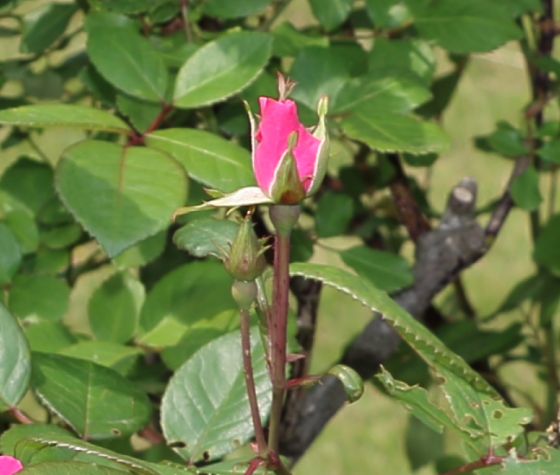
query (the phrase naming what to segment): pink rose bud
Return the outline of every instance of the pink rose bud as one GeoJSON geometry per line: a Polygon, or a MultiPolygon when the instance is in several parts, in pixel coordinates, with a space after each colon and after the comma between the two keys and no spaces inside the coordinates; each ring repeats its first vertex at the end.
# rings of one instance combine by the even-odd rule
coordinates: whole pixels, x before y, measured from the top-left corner
{"type": "Polygon", "coordinates": [[[0,475],[12,475],[17,473],[23,469],[23,466],[19,460],[13,457],[3,455],[5,456],[0,456],[0,475]]]}
{"type": "Polygon", "coordinates": [[[249,111],[251,123],[253,147],[253,168],[258,186],[273,202],[287,204],[297,203],[317,190],[320,185],[326,171],[326,163],[328,156],[328,139],[325,121],[328,104],[327,96],[321,99],[318,107],[319,123],[312,132],[308,131],[298,119],[296,104],[291,99],[277,100],[266,97],[259,97],[261,120],[257,128],[255,119],[249,111]]]}
{"type": "Polygon", "coordinates": [[[259,124],[247,105],[246,106],[251,126],[252,157],[253,169],[258,186],[245,187],[224,195],[211,196],[215,198],[200,205],[183,207],[176,210],[174,217],[195,211],[211,208],[237,208],[243,206],[253,206],[261,204],[296,204],[317,191],[326,173],[329,143],[326,126],[326,117],[328,106],[328,99],[325,95],[319,100],[318,109],[319,122],[311,132],[301,124],[298,118],[296,104],[291,100],[284,98],[295,84],[280,76],[279,91],[281,96],[280,100],[264,97],[259,98],[262,119],[259,124]]]}

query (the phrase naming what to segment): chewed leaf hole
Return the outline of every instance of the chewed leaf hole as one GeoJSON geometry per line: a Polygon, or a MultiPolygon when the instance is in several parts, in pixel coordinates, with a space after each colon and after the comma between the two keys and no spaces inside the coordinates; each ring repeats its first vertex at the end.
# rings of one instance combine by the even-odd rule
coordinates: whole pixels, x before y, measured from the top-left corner
{"type": "Polygon", "coordinates": [[[501,419],[503,416],[504,415],[502,411],[496,410],[492,413],[492,417],[495,419],[501,419]]]}
{"type": "Polygon", "coordinates": [[[171,448],[178,448],[180,449],[185,448],[187,447],[187,443],[183,441],[174,441],[169,444],[170,449],[171,448]]]}

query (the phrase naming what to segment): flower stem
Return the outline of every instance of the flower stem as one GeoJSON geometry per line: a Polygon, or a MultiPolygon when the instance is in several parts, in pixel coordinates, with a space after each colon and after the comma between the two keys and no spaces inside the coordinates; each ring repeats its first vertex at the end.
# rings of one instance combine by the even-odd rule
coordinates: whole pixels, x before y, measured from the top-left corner
{"type": "Polygon", "coordinates": [[[20,423],[25,424],[32,424],[35,422],[20,410],[16,407],[14,406],[9,409],[12,414],[20,423]]]}
{"type": "Polygon", "coordinates": [[[276,230],[274,245],[273,311],[272,325],[269,330],[271,342],[271,376],[273,389],[271,413],[269,425],[269,448],[278,455],[279,445],[280,425],[285,393],[286,379],[286,355],[287,333],[287,321],[289,302],[289,276],[290,242],[291,231],[299,216],[300,210],[299,205],[275,205],[270,208],[271,220],[276,230]]]}
{"type": "Polygon", "coordinates": [[[256,391],[251,356],[250,327],[250,317],[248,309],[240,308],[240,323],[242,350],[244,374],[251,414],[259,455],[265,457],[267,453],[268,449],[261,421],[260,416],[256,391]]]}
{"type": "Polygon", "coordinates": [[[505,457],[497,456],[490,454],[484,457],[483,457],[478,460],[460,466],[441,474],[442,475],[458,475],[472,472],[481,468],[501,464],[505,459],[505,457]]]}

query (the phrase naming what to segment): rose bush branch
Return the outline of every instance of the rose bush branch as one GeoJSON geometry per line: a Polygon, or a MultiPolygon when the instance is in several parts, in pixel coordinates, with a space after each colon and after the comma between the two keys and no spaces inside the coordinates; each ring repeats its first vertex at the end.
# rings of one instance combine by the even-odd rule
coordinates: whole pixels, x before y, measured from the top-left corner
{"type": "Polygon", "coordinates": [[[232,295],[239,308],[240,314],[240,322],[241,344],[244,375],[254,431],[257,444],[257,453],[262,460],[266,460],[268,453],[268,447],[260,417],[260,413],[256,391],[251,354],[250,311],[257,300],[259,291],[256,281],[262,274],[266,265],[263,255],[264,249],[254,233],[249,213],[240,224],[234,240],[231,245],[229,252],[224,251],[224,267],[235,280],[232,286],[232,295]]]}
{"type": "MultiPolygon", "coordinates": [[[[300,216],[300,202],[317,191],[325,174],[328,155],[328,138],[325,119],[327,113],[328,101],[326,97],[321,98],[318,107],[319,122],[312,133],[299,121],[295,102],[287,98],[295,83],[278,74],[279,100],[266,97],[259,98],[261,117],[259,123],[248,108],[251,132],[253,170],[258,187],[244,188],[197,206],[183,208],[177,211],[176,215],[211,207],[225,207],[254,206],[258,204],[270,204],[269,213],[274,229],[274,253],[272,306],[269,311],[262,287],[260,291],[255,280],[260,278],[265,264],[263,255],[265,251],[255,234],[248,214],[241,224],[229,251],[223,251],[225,268],[236,279],[231,292],[240,309],[243,359],[245,378],[258,450],[259,458],[273,470],[283,473],[288,472],[278,458],[281,432],[281,422],[287,385],[286,375],[287,363],[287,327],[289,304],[290,278],[289,273],[291,233],[300,216]],[[267,441],[263,436],[251,363],[248,312],[258,299],[259,312],[263,315],[267,327],[265,341],[272,388],[272,400],[267,441]]],[[[249,468],[249,472],[255,470],[259,463],[256,458],[249,468]]]]}
{"type": "Polygon", "coordinates": [[[290,238],[291,232],[299,217],[300,209],[299,205],[273,205],[270,209],[270,217],[275,228],[273,286],[273,317],[272,326],[269,330],[271,341],[271,373],[273,389],[271,414],[269,428],[269,441],[270,447],[274,452],[279,453],[279,442],[282,412],[286,387],[287,343],[287,325],[289,305],[289,276],[290,238]]]}

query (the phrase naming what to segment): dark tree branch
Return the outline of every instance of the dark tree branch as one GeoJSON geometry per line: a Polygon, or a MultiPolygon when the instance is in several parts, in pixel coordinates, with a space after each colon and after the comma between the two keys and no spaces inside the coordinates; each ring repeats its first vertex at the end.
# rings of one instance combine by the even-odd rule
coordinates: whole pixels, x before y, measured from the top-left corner
{"type": "MultiPolygon", "coordinates": [[[[315,337],[317,314],[322,284],[321,282],[311,279],[307,279],[299,276],[291,277],[290,283],[290,287],[297,300],[297,328],[296,339],[301,347],[302,358],[295,361],[291,364],[290,373],[290,379],[295,379],[302,378],[308,375],[311,362],[311,356],[315,337]]],[[[289,391],[286,397],[282,419],[282,433],[281,438],[285,438],[284,434],[289,433],[297,421],[299,406],[306,392],[305,387],[299,386],[289,391]]]]}
{"type": "MultiPolygon", "coordinates": [[[[400,216],[403,223],[407,229],[409,235],[413,242],[417,243],[420,237],[431,229],[430,224],[421,211],[414,197],[399,157],[397,153],[390,153],[386,155],[396,172],[394,177],[390,184],[390,189],[395,203],[399,211],[400,216]]],[[[465,289],[459,275],[453,281],[456,297],[459,304],[467,316],[471,318],[475,317],[475,312],[469,300],[465,289]]]]}
{"type": "Polygon", "coordinates": [[[398,154],[394,153],[388,153],[387,158],[395,170],[395,175],[390,184],[390,189],[395,203],[399,211],[400,217],[408,232],[412,240],[416,243],[422,235],[430,230],[430,224],[422,213],[414,197],[410,188],[408,179],[401,164],[398,154]]]}
{"type": "MultiPolygon", "coordinates": [[[[464,269],[477,260],[485,251],[484,231],[474,218],[477,186],[473,179],[465,178],[451,192],[445,213],[436,229],[421,236],[416,249],[416,263],[413,269],[415,280],[413,286],[402,291],[394,296],[395,301],[418,319],[426,310],[437,293],[442,289],[464,269]]],[[[292,463],[296,462],[305,452],[326,424],[346,402],[346,395],[339,381],[332,376],[324,379],[322,384],[314,387],[305,394],[299,409],[296,424],[283,434],[281,452],[291,458],[292,463]]],[[[382,364],[396,351],[401,337],[377,314],[347,349],[339,362],[354,368],[364,380],[370,379],[382,364]]]]}

